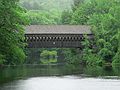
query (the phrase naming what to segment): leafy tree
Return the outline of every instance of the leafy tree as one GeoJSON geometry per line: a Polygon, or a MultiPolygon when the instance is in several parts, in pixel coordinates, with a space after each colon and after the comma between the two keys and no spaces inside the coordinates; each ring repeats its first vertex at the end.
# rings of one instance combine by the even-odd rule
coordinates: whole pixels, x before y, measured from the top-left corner
{"type": "MultiPolygon", "coordinates": [[[[94,33],[95,37],[95,41],[92,43],[97,46],[95,47],[97,48],[93,48],[92,51],[95,52],[93,55],[95,54],[95,56],[99,55],[100,59],[106,62],[119,62],[119,57],[117,56],[120,56],[119,51],[119,41],[118,36],[119,38],[120,33],[118,33],[120,29],[120,17],[119,19],[120,13],[120,0],[90,0],[78,5],[78,6],[73,13],[72,16],[70,24],[78,24],[87,25],[91,25],[93,33],[94,33]]],[[[85,48],[87,51],[92,50],[88,47],[87,49],[86,47],[85,48]]],[[[90,59],[89,61],[93,60],[91,59],[93,58],[89,58],[90,59]]],[[[88,52],[84,52],[84,54],[86,53],[88,52]]],[[[90,53],[91,55],[92,55],[92,53],[90,53]]],[[[87,57],[86,61],[88,59],[87,57]]]]}
{"type": "Polygon", "coordinates": [[[24,18],[25,16],[25,10],[21,7],[20,7],[18,2],[20,1],[18,0],[0,0],[0,41],[1,39],[0,44],[0,54],[4,56],[3,59],[5,59],[5,64],[13,64],[13,61],[15,65],[17,61],[20,62],[21,62],[21,60],[25,59],[25,55],[23,51],[24,45],[24,30],[23,25],[26,25],[27,24],[26,20],[28,19],[24,18]]]}
{"type": "MultiPolygon", "coordinates": [[[[73,2],[72,0],[21,0],[20,3],[20,5],[26,8],[29,12],[26,14],[28,14],[27,16],[30,20],[31,23],[29,23],[34,25],[37,24],[37,25],[42,24],[64,24],[63,22],[67,23],[67,19],[68,21],[69,19],[70,18],[65,19],[65,22],[64,19],[63,19],[61,21],[61,16],[62,12],[63,11],[65,10],[66,11],[71,9],[71,4],[72,6],[73,2]]],[[[69,16],[71,15],[67,14],[68,13],[62,15],[63,17],[64,18],[66,18],[66,15],[65,17],[66,14],[69,16]]]]}
{"type": "Polygon", "coordinates": [[[77,66],[81,63],[82,63],[81,57],[79,49],[74,48],[70,49],[72,48],[65,48],[61,49],[63,54],[65,58],[65,61],[66,65],[72,65],[70,64],[77,66]]]}
{"type": "Polygon", "coordinates": [[[76,10],[81,4],[85,2],[85,0],[73,0],[73,4],[72,8],[73,12],[76,11],[76,10]]]}
{"type": "Polygon", "coordinates": [[[73,0],[20,0],[20,5],[21,5],[27,9],[28,10],[38,10],[49,11],[53,9],[55,9],[59,11],[70,10],[71,8],[71,4],[73,4],[73,0]]]}
{"type": "Polygon", "coordinates": [[[63,11],[61,17],[61,24],[70,24],[72,16],[72,11],[63,11]]]}
{"type": "Polygon", "coordinates": [[[36,10],[38,11],[33,10],[31,12],[30,10],[27,14],[28,19],[29,17],[30,24],[34,25],[47,24],[59,24],[61,20],[60,21],[60,16],[59,12],[55,10],[52,12],[47,12],[36,10]]]}
{"type": "Polygon", "coordinates": [[[85,0],[73,0],[74,2],[74,6],[79,6],[79,4],[83,3],[85,0]]]}
{"type": "Polygon", "coordinates": [[[118,38],[117,36],[118,40],[118,47],[117,52],[113,58],[113,64],[117,64],[120,63],[120,31],[118,31],[118,38]]]}

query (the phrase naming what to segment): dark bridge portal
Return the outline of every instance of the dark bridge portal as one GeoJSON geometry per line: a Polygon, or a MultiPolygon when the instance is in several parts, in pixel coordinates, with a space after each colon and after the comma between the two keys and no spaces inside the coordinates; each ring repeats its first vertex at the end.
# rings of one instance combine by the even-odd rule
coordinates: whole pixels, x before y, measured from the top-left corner
{"type": "Polygon", "coordinates": [[[90,27],[89,26],[73,25],[30,25],[32,26],[28,26],[26,27],[26,31],[25,38],[26,36],[26,41],[28,44],[28,48],[79,48],[83,45],[81,45],[81,41],[84,39],[83,35],[86,34],[87,34],[89,38],[92,38],[92,34],[90,30],[90,27]]]}

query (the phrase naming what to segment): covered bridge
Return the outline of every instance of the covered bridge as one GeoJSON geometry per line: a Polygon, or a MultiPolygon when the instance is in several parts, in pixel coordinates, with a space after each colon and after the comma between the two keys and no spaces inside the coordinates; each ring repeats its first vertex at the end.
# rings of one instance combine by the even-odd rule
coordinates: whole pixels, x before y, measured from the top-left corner
{"type": "Polygon", "coordinates": [[[85,38],[83,36],[84,34],[88,35],[89,38],[92,38],[92,34],[89,26],[75,25],[31,25],[24,28],[26,29],[25,34],[26,41],[28,44],[28,48],[79,48],[83,45],[81,45],[81,41],[85,38]]]}

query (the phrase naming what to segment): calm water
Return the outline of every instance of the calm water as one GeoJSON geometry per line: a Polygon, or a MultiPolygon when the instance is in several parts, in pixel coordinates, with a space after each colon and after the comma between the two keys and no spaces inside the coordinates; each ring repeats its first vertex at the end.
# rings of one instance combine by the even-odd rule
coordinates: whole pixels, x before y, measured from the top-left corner
{"type": "Polygon", "coordinates": [[[54,65],[50,66],[40,65],[24,65],[26,66],[21,66],[5,67],[0,69],[0,90],[120,90],[120,77],[119,79],[120,73],[120,67],[85,67],[81,66],[77,67],[71,65],[67,66],[61,65],[54,65]]]}

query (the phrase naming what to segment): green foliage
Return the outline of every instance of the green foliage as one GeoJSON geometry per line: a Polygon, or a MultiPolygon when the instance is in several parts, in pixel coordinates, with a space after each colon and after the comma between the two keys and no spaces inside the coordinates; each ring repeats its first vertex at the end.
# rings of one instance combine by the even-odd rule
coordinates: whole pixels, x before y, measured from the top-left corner
{"type": "Polygon", "coordinates": [[[87,54],[83,54],[82,60],[86,62],[86,65],[94,65],[92,66],[97,65],[103,65],[103,63],[104,63],[99,55],[91,53],[87,54]]]}
{"type": "Polygon", "coordinates": [[[11,51],[11,55],[10,55],[12,59],[10,62],[10,63],[14,65],[15,64],[23,64],[26,57],[24,52],[22,48],[20,48],[17,46],[13,46],[11,51]]]}
{"type": "Polygon", "coordinates": [[[71,6],[73,2],[72,0],[21,0],[20,5],[24,7],[28,10],[30,11],[27,13],[27,17],[28,17],[31,23],[29,23],[35,25],[38,24],[36,25],[43,24],[62,24],[61,19],[62,10],[63,11],[65,10],[66,11],[71,9],[71,6]]]}
{"type": "Polygon", "coordinates": [[[57,53],[58,52],[54,51],[43,50],[41,54],[40,55],[41,59],[40,60],[43,64],[56,63],[57,61],[57,53]]]}
{"type": "Polygon", "coordinates": [[[73,0],[73,4],[72,8],[73,12],[77,10],[76,9],[86,1],[87,0],[73,0]]]}
{"type": "Polygon", "coordinates": [[[119,41],[118,42],[118,48],[117,52],[113,58],[113,63],[111,64],[116,64],[120,63],[120,31],[118,31],[118,37],[117,37],[119,41]]]}
{"type": "Polygon", "coordinates": [[[112,64],[114,65],[115,64],[119,64],[120,62],[120,47],[118,51],[113,58],[113,60],[112,64]]]}
{"type": "Polygon", "coordinates": [[[40,10],[49,11],[53,9],[57,9],[58,11],[69,10],[71,9],[71,5],[73,2],[73,0],[20,0],[20,4],[24,7],[29,10],[40,10]]]}
{"type": "Polygon", "coordinates": [[[77,66],[78,65],[84,61],[81,60],[81,56],[80,53],[79,55],[80,51],[76,49],[72,49],[68,48],[70,49],[65,48],[67,49],[62,49],[62,53],[63,53],[65,58],[66,64],[72,64],[77,66]]]}
{"type": "Polygon", "coordinates": [[[74,6],[78,6],[86,0],[73,0],[74,2],[74,6]]]}
{"type": "Polygon", "coordinates": [[[90,48],[92,47],[91,44],[92,42],[89,41],[87,36],[85,34],[84,37],[85,38],[83,42],[82,43],[83,47],[84,46],[83,52],[82,50],[83,55],[82,53],[82,58],[81,59],[88,65],[102,65],[103,61],[102,63],[102,57],[101,57],[95,53],[94,52],[93,54],[94,50],[90,48]]]}
{"type": "Polygon", "coordinates": [[[5,62],[4,57],[4,56],[0,54],[0,65],[4,63],[5,62]]]}
{"type": "Polygon", "coordinates": [[[64,24],[69,24],[71,22],[72,12],[73,11],[63,11],[61,17],[61,23],[64,24]]]}
{"type": "Polygon", "coordinates": [[[30,23],[30,24],[34,25],[45,24],[60,24],[61,21],[60,16],[60,12],[55,10],[54,10],[50,12],[48,12],[36,10],[37,11],[29,11],[27,14],[28,19],[29,17],[30,23]]]}
{"type": "Polygon", "coordinates": [[[71,17],[72,17],[70,23],[68,24],[78,24],[87,25],[91,25],[93,33],[94,33],[95,37],[95,38],[94,42],[91,43],[97,47],[92,49],[91,50],[89,41],[85,40],[83,44],[85,46],[83,50],[83,57],[86,61],[92,63],[90,62],[101,61],[102,59],[102,62],[114,62],[112,63],[118,62],[120,61],[119,58],[119,43],[120,37],[119,39],[120,32],[119,34],[120,26],[120,17],[119,19],[120,13],[120,0],[86,0],[75,7],[78,7],[74,9],[73,8],[73,13],[71,17]],[[93,59],[94,57],[95,61],[93,59]]]}
{"type": "Polygon", "coordinates": [[[10,57],[14,57],[14,55],[18,57],[21,57],[17,59],[19,59],[22,57],[23,54],[17,53],[18,52],[14,50],[18,50],[19,53],[19,50],[23,49],[24,45],[24,30],[22,26],[22,25],[26,25],[27,23],[27,19],[25,17],[25,10],[21,7],[18,5],[19,0],[0,0],[0,41],[1,39],[0,44],[0,54],[2,54],[3,55],[5,60],[6,60],[6,64],[10,64],[13,62],[11,61],[17,60],[13,58],[10,57]]]}

